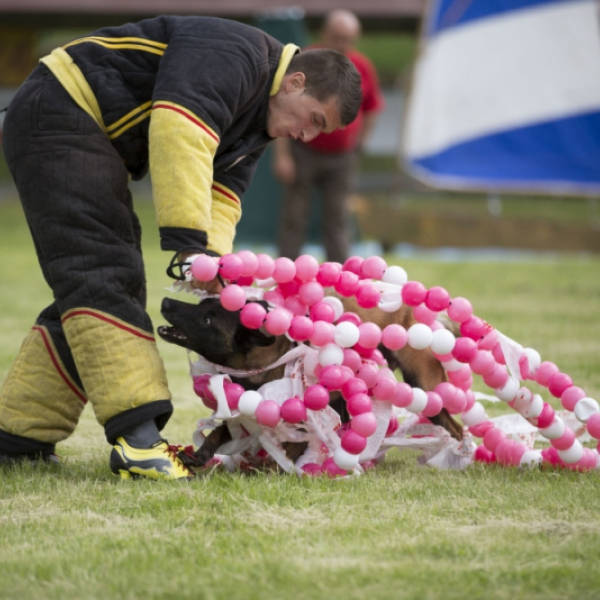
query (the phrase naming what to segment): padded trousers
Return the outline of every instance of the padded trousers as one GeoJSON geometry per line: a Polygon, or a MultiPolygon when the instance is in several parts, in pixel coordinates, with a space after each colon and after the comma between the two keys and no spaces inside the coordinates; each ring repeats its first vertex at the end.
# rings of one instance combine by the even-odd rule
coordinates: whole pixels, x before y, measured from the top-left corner
{"type": "Polygon", "coordinates": [[[109,442],[135,426],[153,418],[161,429],[173,411],[165,370],[157,348],[150,318],[146,311],[146,285],[141,249],[141,231],[128,186],[129,175],[121,158],[97,123],[73,101],[45,65],[39,65],[18,91],[10,105],[4,123],[4,151],[20,197],[44,277],[53,292],[54,302],[42,311],[29,332],[0,392],[0,454],[52,454],[55,444],[73,433],[85,403],[90,402],[109,442]]]}

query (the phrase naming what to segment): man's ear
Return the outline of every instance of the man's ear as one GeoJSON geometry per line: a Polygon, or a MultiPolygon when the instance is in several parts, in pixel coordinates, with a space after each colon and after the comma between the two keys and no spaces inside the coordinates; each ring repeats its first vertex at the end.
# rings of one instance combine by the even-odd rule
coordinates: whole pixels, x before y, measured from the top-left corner
{"type": "Polygon", "coordinates": [[[303,89],[305,85],[305,74],[301,72],[295,72],[288,75],[285,82],[285,88],[287,92],[297,91],[295,90],[303,89]]]}

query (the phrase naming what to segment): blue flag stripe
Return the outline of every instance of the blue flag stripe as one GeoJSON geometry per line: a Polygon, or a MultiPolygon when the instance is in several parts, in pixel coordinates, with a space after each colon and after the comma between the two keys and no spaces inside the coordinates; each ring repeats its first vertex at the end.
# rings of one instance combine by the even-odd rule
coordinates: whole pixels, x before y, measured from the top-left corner
{"type": "Polygon", "coordinates": [[[558,186],[571,188],[575,191],[600,191],[600,111],[525,127],[487,136],[454,146],[442,152],[414,161],[412,165],[426,172],[425,178],[447,184],[449,179],[460,181],[461,187],[479,188],[483,184],[487,187],[515,188],[532,190],[558,186]]]}
{"type": "Polygon", "coordinates": [[[473,21],[498,16],[518,10],[532,8],[542,5],[549,5],[559,3],[575,2],[578,0],[486,0],[482,1],[472,0],[436,0],[431,11],[432,16],[427,27],[428,34],[432,36],[444,30],[460,26],[473,21]]]}

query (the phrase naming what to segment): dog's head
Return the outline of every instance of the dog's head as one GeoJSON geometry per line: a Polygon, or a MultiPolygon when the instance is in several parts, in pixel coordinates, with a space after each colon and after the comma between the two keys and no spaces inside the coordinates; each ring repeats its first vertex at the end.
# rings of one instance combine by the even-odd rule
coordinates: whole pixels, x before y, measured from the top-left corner
{"type": "Polygon", "coordinates": [[[171,326],[160,326],[157,331],[160,337],[169,343],[173,343],[198,353],[210,362],[236,369],[245,370],[259,369],[271,364],[286,351],[290,344],[285,336],[276,337],[261,330],[248,329],[241,324],[239,311],[229,311],[222,307],[219,298],[208,298],[197,304],[193,304],[164,297],[161,306],[161,313],[171,326]]]}

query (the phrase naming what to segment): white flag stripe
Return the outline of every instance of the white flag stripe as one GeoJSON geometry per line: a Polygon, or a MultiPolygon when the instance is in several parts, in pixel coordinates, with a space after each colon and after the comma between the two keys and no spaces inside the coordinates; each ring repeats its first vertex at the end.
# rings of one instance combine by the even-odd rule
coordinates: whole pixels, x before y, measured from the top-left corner
{"type": "Polygon", "coordinates": [[[416,159],[436,153],[452,145],[497,132],[600,109],[600,46],[598,5],[596,0],[581,0],[542,6],[513,12],[491,19],[484,19],[443,32],[429,40],[416,64],[413,87],[405,121],[404,150],[407,155],[416,159]]]}

